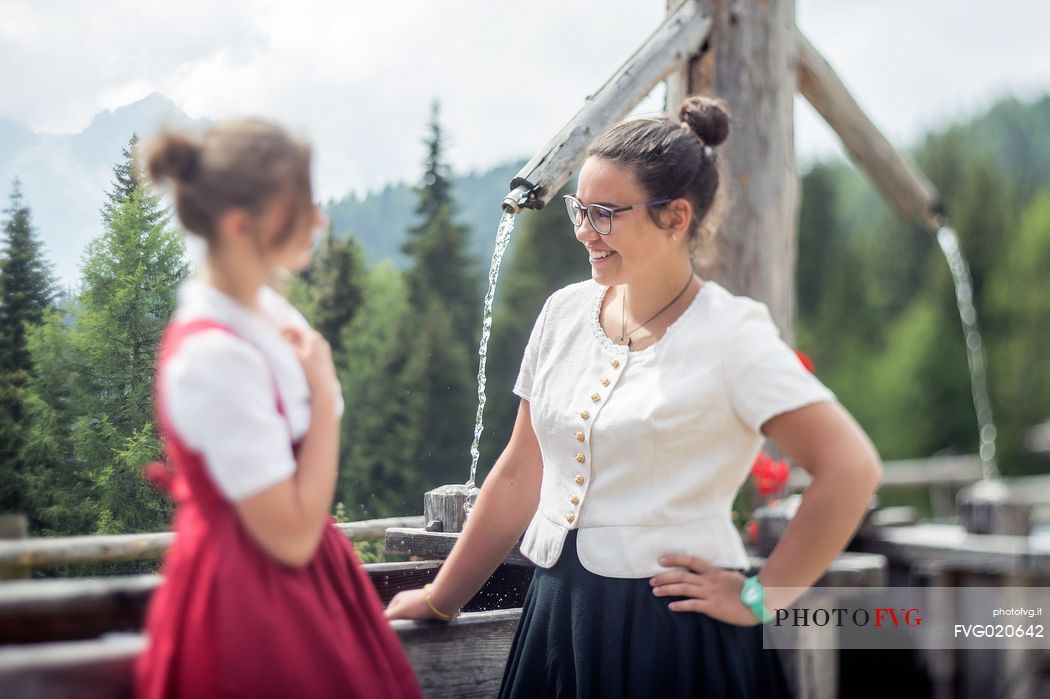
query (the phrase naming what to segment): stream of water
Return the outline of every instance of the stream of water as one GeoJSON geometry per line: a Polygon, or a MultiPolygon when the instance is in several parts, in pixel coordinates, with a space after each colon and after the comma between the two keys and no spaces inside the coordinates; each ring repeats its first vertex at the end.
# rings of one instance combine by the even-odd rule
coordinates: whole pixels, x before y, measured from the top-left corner
{"type": "MultiPolygon", "coordinates": [[[[466,484],[469,493],[475,488],[476,474],[480,454],[479,447],[483,426],[484,409],[486,404],[486,364],[489,340],[491,335],[493,302],[503,256],[509,244],[517,216],[504,212],[499,225],[488,277],[488,286],[484,301],[482,332],[479,348],[478,393],[478,405],[473,440],[470,451],[471,457],[470,477],[466,484]]],[[[466,506],[468,515],[474,497],[469,497],[466,506]]]]}
{"type": "Polygon", "coordinates": [[[984,479],[997,478],[999,473],[996,461],[996,431],[988,392],[985,360],[982,337],[979,330],[973,295],[973,284],[968,264],[961,250],[957,234],[951,227],[946,226],[939,229],[936,238],[948,264],[954,282],[956,299],[963,330],[967,352],[973,402],[976,413],[979,437],[979,452],[984,479]]]}

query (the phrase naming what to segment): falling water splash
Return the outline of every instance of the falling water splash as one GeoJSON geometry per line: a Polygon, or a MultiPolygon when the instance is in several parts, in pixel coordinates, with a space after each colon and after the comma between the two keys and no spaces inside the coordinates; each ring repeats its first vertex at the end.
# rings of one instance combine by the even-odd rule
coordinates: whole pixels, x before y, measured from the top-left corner
{"type": "MultiPolygon", "coordinates": [[[[479,348],[478,405],[473,441],[470,451],[471,455],[470,477],[466,485],[469,491],[475,487],[476,472],[479,459],[479,443],[483,428],[483,418],[486,401],[486,365],[488,346],[492,323],[492,308],[495,291],[503,256],[508,246],[516,219],[514,214],[504,213],[499,224],[495,245],[489,272],[487,292],[484,301],[482,332],[479,348]]],[[[465,511],[469,514],[473,498],[468,497],[465,511]]]]}
{"type": "Polygon", "coordinates": [[[972,395],[978,423],[980,445],[979,450],[984,478],[998,478],[999,472],[996,463],[996,429],[994,425],[991,405],[989,400],[982,338],[977,325],[977,314],[973,299],[973,286],[968,264],[962,254],[956,232],[946,225],[937,231],[937,240],[946,258],[954,282],[957,304],[964,331],[971,381],[972,395]]]}

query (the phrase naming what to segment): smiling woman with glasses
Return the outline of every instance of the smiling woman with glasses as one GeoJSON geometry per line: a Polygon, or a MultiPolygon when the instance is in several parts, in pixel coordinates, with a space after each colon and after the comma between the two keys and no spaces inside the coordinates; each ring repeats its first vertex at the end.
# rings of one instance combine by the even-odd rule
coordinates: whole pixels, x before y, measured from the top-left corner
{"type": "Polygon", "coordinates": [[[592,279],[556,291],[547,300],[533,328],[513,391],[522,399],[511,440],[486,479],[465,529],[433,583],[423,590],[402,593],[387,607],[390,618],[453,618],[516,545],[536,566],[501,686],[501,697],[781,697],[791,695],[775,650],[764,650],[762,626],[774,609],[788,606],[829,567],[858,525],[879,479],[879,458],[865,434],[782,340],[765,306],[696,276],[691,254],[703,250],[719,185],[716,148],[729,136],[729,117],[720,102],[695,96],[681,106],[682,125],[668,119],[639,119],[612,127],[593,141],[579,175],[577,192],[564,198],[574,233],[589,258],[592,279]],[[813,476],[804,501],[762,570],[756,574],[730,515],[733,501],[766,437],[813,476]]]}

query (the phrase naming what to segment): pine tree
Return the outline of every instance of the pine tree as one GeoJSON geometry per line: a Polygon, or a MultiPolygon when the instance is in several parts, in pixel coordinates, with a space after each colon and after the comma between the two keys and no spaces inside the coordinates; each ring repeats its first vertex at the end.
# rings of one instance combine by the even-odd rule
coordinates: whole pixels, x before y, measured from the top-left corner
{"type": "MultiPolygon", "coordinates": [[[[418,197],[416,213],[423,218],[424,223],[409,230],[410,234],[417,239],[427,232],[427,223],[443,208],[449,206],[452,197],[449,168],[444,159],[444,151],[445,137],[440,124],[440,104],[435,100],[431,107],[431,118],[428,125],[429,136],[425,141],[427,152],[421,185],[416,189],[418,197]]],[[[406,251],[411,254],[411,238],[406,251]]]]}
{"type": "Polygon", "coordinates": [[[351,324],[344,329],[342,343],[348,360],[340,366],[340,381],[347,401],[342,428],[338,497],[353,518],[396,516],[419,511],[424,485],[421,470],[409,467],[419,440],[417,414],[420,407],[421,393],[407,393],[399,376],[405,353],[398,350],[408,310],[407,292],[403,274],[387,260],[371,270],[364,285],[362,305],[351,324]]]}
{"type": "Polygon", "coordinates": [[[410,230],[410,239],[405,248],[413,262],[406,274],[409,308],[399,332],[399,350],[388,369],[394,372],[397,400],[414,407],[409,418],[415,427],[411,455],[406,467],[418,470],[425,488],[465,480],[469,474],[469,451],[476,400],[476,385],[473,378],[477,339],[480,334],[480,292],[468,249],[468,229],[454,223],[454,207],[444,155],[444,135],[438,120],[438,105],[434,104],[426,142],[427,156],[416,210],[422,221],[410,230]]]}
{"type": "Polygon", "coordinates": [[[133,138],[122,165],[115,168],[115,182],[103,215],[104,231],[88,245],[82,269],[82,288],[63,318],[52,318],[31,347],[36,373],[32,388],[33,435],[27,452],[36,461],[33,499],[38,503],[41,525],[52,532],[87,533],[82,527],[102,533],[167,529],[170,507],[166,497],[153,489],[140,474],[143,462],[160,457],[160,444],[153,425],[153,383],[156,353],[163,328],[174,310],[176,286],[187,274],[182,237],[169,226],[169,215],[156,196],[135,175],[135,142],[133,138]]]}
{"type": "Polygon", "coordinates": [[[480,302],[477,276],[469,250],[469,229],[454,222],[452,191],[447,166],[444,160],[444,135],[438,120],[439,108],[435,101],[429,126],[430,135],[425,142],[427,153],[422,183],[417,189],[419,199],[416,210],[421,222],[409,229],[409,239],[403,251],[410,256],[413,264],[408,273],[409,296],[413,307],[421,308],[433,301],[441,305],[451,317],[454,332],[465,340],[479,338],[480,302]]]}
{"type": "Polygon", "coordinates": [[[8,216],[3,226],[3,237],[0,241],[0,344],[0,372],[27,372],[30,367],[30,359],[25,344],[25,324],[39,324],[57,292],[51,268],[44,256],[43,247],[32,225],[30,209],[24,200],[18,179],[13,181],[9,207],[3,212],[8,216]]]}
{"type": "Polygon", "coordinates": [[[70,327],[75,317],[75,299],[69,299],[48,312],[43,324],[30,329],[27,340],[33,363],[33,371],[28,379],[25,404],[27,423],[21,454],[26,464],[26,511],[34,535],[56,535],[94,533],[97,516],[92,490],[91,474],[88,466],[78,461],[74,453],[72,429],[80,408],[75,395],[75,359],[71,344],[70,327]]]}
{"type": "Polygon", "coordinates": [[[24,414],[22,390],[13,383],[9,374],[0,373],[0,512],[25,512],[24,492],[25,486],[23,475],[25,470],[21,463],[20,454],[23,437],[21,425],[24,414]]]}
{"type": "MultiPolygon", "coordinates": [[[[140,140],[137,134],[133,134],[127,144],[122,150],[122,160],[113,167],[114,182],[111,190],[105,194],[107,199],[103,207],[102,211],[103,221],[108,222],[130,196],[138,189],[147,189],[148,185],[142,170],[139,146],[140,140]]],[[[149,224],[153,225],[161,222],[166,219],[167,213],[162,207],[153,207],[150,212],[149,224]]]]}
{"type": "Polygon", "coordinates": [[[354,237],[349,235],[342,239],[337,238],[331,227],[311,268],[311,285],[313,289],[312,325],[330,342],[335,357],[340,358],[343,354],[343,329],[351,324],[362,304],[362,287],[365,274],[362,249],[354,237]]]}
{"type": "Polygon", "coordinates": [[[83,269],[83,290],[79,298],[80,307],[71,337],[78,367],[77,384],[80,415],[74,426],[75,450],[84,462],[92,465],[100,509],[98,527],[100,531],[141,531],[166,527],[167,502],[140,477],[139,464],[116,458],[133,450],[143,461],[160,456],[159,441],[153,432],[152,393],[156,354],[163,329],[175,308],[177,285],[188,273],[181,236],[170,228],[158,198],[140,185],[111,214],[106,231],[89,245],[83,269]]]}
{"type": "Polygon", "coordinates": [[[13,183],[0,243],[0,511],[24,512],[26,466],[21,454],[25,433],[25,384],[32,366],[26,336],[33,326],[40,324],[55,296],[55,285],[50,267],[44,257],[42,246],[32,226],[30,209],[23,199],[20,184],[17,179],[13,183]]]}
{"type": "Polygon", "coordinates": [[[404,249],[413,263],[405,273],[403,298],[389,270],[372,279],[363,306],[347,344],[346,390],[349,400],[344,449],[345,459],[340,493],[352,511],[373,514],[402,514],[417,511],[424,491],[445,483],[465,481],[469,473],[469,448],[476,402],[473,375],[479,324],[480,295],[469,255],[467,229],[455,224],[447,166],[443,159],[444,140],[435,105],[426,142],[427,156],[416,210],[421,220],[409,230],[409,240],[404,249]],[[391,308],[377,306],[385,295],[391,308]]]}

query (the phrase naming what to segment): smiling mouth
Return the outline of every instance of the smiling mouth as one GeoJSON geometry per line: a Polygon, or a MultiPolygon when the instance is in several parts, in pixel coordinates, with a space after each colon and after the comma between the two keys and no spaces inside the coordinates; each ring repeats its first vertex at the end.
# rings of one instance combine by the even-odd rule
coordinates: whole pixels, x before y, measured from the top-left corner
{"type": "Polygon", "coordinates": [[[614,251],[609,250],[607,251],[590,251],[590,259],[597,260],[604,259],[614,254],[614,251]]]}

